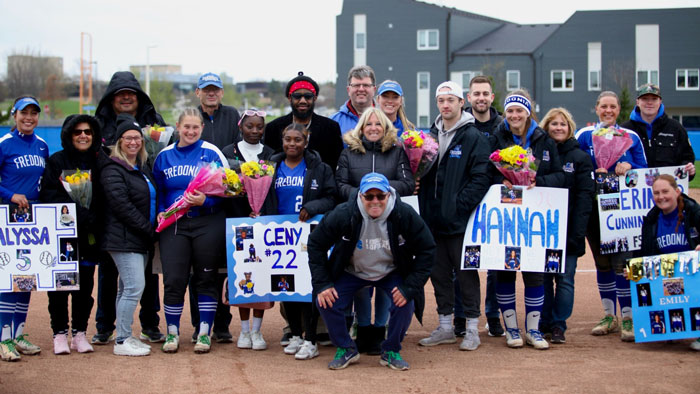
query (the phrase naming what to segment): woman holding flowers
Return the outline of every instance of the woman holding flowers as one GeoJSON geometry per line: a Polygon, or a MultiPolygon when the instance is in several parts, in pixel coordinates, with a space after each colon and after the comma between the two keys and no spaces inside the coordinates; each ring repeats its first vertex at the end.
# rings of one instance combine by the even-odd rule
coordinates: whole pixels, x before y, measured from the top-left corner
{"type": "MultiPolygon", "coordinates": [[[[265,214],[298,215],[299,221],[306,221],[316,215],[330,211],[335,206],[336,186],[332,169],[324,163],[316,152],[306,149],[308,142],[308,131],[303,125],[292,123],[283,130],[282,137],[283,152],[274,155],[271,160],[277,164],[275,174],[263,210],[265,214]]],[[[283,302],[292,337],[283,351],[301,360],[314,358],[319,355],[316,342],[316,330],[319,313],[313,303],[283,302]],[[302,340],[302,333],[306,334],[302,340]]]]}
{"type": "MultiPolygon", "coordinates": [[[[630,169],[648,167],[640,137],[633,131],[619,127],[616,122],[620,112],[620,100],[614,92],[604,90],[598,97],[595,108],[599,121],[596,125],[582,128],[575,134],[582,150],[588,153],[595,169],[596,177],[610,173],[611,176],[623,175],[630,169]],[[595,140],[608,140],[613,143],[626,142],[627,149],[620,148],[618,159],[608,158],[608,163],[602,163],[602,159],[594,147],[595,140]]],[[[625,260],[632,256],[628,251],[602,255],[600,251],[600,241],[599,218],[597,203],[595,203],[588,222],[587,237],[596,265],[598,287],[605,315],[592,330],[592,335],[605,335],[620,330],[622,341],[634,341],[634,332],[632,318],[630,287],[629,281],[623,273],[625,260]],[[621,330],[618,321],[616,308],[619,302],[622,319],[621,330]]]]}
{"type": "MultiPolygon", "coordinates": [[[[11,115],[14,119],[15,125],[10,132],[0,138],[0,203],[11,204],[11,209],[18,209],[28,213],[29,204],[38,201],[41,180],[48,154],[48,146],[44,140],[35,135],[34,130],[38,124],[41,108],[37,100],[30,96],[24,96],[16,99],[11,110],[11,115]]],[[[31,292],[0,292],[0,358],[4,361],[15,361],[21,358],[20,354],[36,354],[41,351],[40,347],[29,342],[23,332],[30,300],[31,292]]]]}
{"type": "Polygon", "coordinates": [[[221,198],[206,195],[197,189],[190,193],[185,192],[201,166],[213,162],[228,169],[228,162],[220,150],[210,143],[200,140],[203,127],[201,112],[193,108],[183,110],[176,124],[180,140],[163,149],[156,158],[154,166],[154,176],[158,190],[158,221],[164,220],[166,208],[182,198],[191,208],[178,221],[162,230],[160,238],[160,252],[163,269],[164,291],[164,308],[167,326],[167,337],[161,349],[167,353],[175,353],[179,347],[179,329],[185,293],[190,277],[190,269],[193,273],[191,280],[197,293],[200,326],[194,330],[198,331],[194,352],[205,353],[210,350],[211,342],[210,335],[220,292],[216,285],[216,275],[221,260],[225,258],[225,215],[221,206],[221,198]]]}
{"type": "Polygon", "coordinates": [[[153,239],[156,215],[156,193],[153,177],[147,162],[147,155],[140,126],[132,115],[120,114],[117,118],[117,127],[116,142],[109,157],[99,157],[100,183],[104,192],[105,209],[104,216],[104,229],[101,239],[101,249],[109,253],[118,271],[119,283],[116,300],[116,324],[117,332],[114,354],[128,356],[145,356],[150,354],[150,347],[132,336],[133,313],[145,289],[145,269],[149,254],[153,249],[153,239]]]}
{"type": "Polygon", "coordinates": [[[553,108],[546,114],[541,123],[542,127],[557,144],[558,152],[564,169],[565,181],[564,187],[569,190],[568,205],[568,222],[564,273],[552,274],[547,272],[544,276],[544,305],[539,326],[542,333],[551,336],[551,343],[565,343],[566,320],[571,316],[574,302],[574,277],[577,265],[577,259],[585,254],[585,245],[584,241],[587,225],[594,201],[595,184],[591,177],[593,169],[589,156],[579,148],[578,141],[574,138],[575,124],[570,113],[565,108],[553,108]]]}
{"type": "MultiPolygon", "coordinates": [[[[530,186],[560,187],[564,185],[564,175],[556,144],[538,125],[532,115],[532,104],[528,93],[523,90],[516,90],[507,96],[504,103],[505,118],[490,137],[492,151],[503,149],[516,145],[534,156],[539,162],[536,172],[532,171],[523,183],[530,186]]],[[[537,349],[547,349],[549,345],[539,330],[539,321],[543,306],[544,297],[543,274],[535,272],[523,272],[522,276],[525,285],[526,343],[537,349]]],[[[498,271],[497,276],[496,294],[506,328],[507,346],[517,348],[524,346],[518,326],[515,303],[515,271],[498,271]]],[[[500,174],[494,177],[495,184],[501,182],[510,188],[514,185],[500,174]]]]}
{"type": "Polygon", "coordinates": [[[100,249],[96,238],[102,226],[101,213],[103,209],[101,194],[93,192],[99,180],[98,167],[98,155],[102,155],[100,125],[94,117],[87,115],[71,115],[65,119],[61,133],[62,150],[51,155],[46,164],[40,195],[41,201],[47,203],[75,203],[76,211],[71,213],[77,217],[80,289],[73,291],[54,291],[48,293],[50,314],[55,354],[69,354],[71,349],[82,353],[94,351],[86,337],[88,321],[94,302],[92,295],[95,267],[99,260],[100,249]],[[72,341],[69,349],[67,338],[69,328],[68,298],[69,294],[72,299],[72,341]],[[62,181],[68,182],[71,193],[66,190],[62,181]]]}
{"type": "MultiPolygon", "coordinates": [[[[375,172],[386,176],[398,195],[407,197],[413,193],[415,185],[408,158],[403,148],[398,145],[397,131],[388,117],[379,108],[368,108],[361,116],[355,129],[345,134],[342,139],[348,146],[341,154],[335,176],[338,186],[340,200],[345,201],[355,198],[362,177],[368,173],[375,172]]],[[[354,301],[358,326],[356,339],[359,353],[381,354],[380,345],[384,338],[391,300],[384,292],[377,292],[375,303],[375,321],[373,326],[371,320],[371,306],[372,288],[366,288],[357,292],[354,301]]],[[[391,94],[390,87],[397,88],[388,80],[382,86],[386,87],[384,94],[391,94]]]]}

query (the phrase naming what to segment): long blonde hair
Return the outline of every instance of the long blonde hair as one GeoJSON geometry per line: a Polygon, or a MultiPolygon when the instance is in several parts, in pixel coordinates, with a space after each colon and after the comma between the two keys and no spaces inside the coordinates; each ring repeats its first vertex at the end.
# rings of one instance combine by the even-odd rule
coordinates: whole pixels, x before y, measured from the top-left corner
{"type": "MultiPolygon", "coordinates": [[[[145,148],[145,140],[142,131],[138,130],[140,134],[142,139],[140,149],[136,157],[136,163],[140,168],[146,162],[148,158],[148,154],[145,148]]],[[[112,147],[110,157],[118,159],[127,163],[130,163],[125,154],[121,148],[121,136],[117,141],[112,147]]]]}

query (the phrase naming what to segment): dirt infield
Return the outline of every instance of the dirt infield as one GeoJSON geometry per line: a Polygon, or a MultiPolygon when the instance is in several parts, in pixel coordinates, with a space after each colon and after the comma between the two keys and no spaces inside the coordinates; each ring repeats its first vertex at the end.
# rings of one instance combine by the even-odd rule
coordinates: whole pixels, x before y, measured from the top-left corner
{"type": "MultiPolygon", "coordinates": [[[[398,372],[379,365],[377,356],[362,356],[359,363],[340,371],[329,371],[325,365],[334,356],[335,348],[320,347],[321,357],[307,361],[298,361],[283,353],[279,341],[283,324],[277,306],[266,314],[262,330],[269,346],[267,351],[240,350],[233,344],[213,344],[211,353],[203,355],[194,354],[189,338],[192,332],[187,312],[182,320],[183,343],[178,354],[165,354],[155,347],[151,356],[138,358],[112,356],[112,346],[97,346],[93,354],[53,355],[46,292],[35,293],[31,302],[26,332],[43,350],[40,356],[25,356],[17,363],[0,362],[0,393],[90,393],[94,392],[147,393],[237,392],[254,393],[380,392],[389,393],[480,392],[526,392],[667,393],[696,393],[700,384],[700,352],[689,351],[690,340],[641,344],[620,342],[618,333],[603,337],[590,336],[589,331],[603,315],[596,285],[593,261],[589,253],[579,260],[574,312],[569,321],[566,345],[552,345],[548,351],[537,351],[531,348],[511,349],[506,347],[504,338],[489,338],[483,330],[484,318],[480,323],[482,346],[475,352],[458,351],[458,344],[424,348],[417,345],[419,339],[428,335],[438,324],[431,284],[426,285],[426,310],[423,327],[413,321],[403,345],[402,357],[411,364],[411,371],[398,372]]],[[[518,278],[518,314],[522,327],[524,315],[522,280],[518,278]]],[[[234,307],[234,320],[230,327],[236,337],[241,325],[234,307]]],[[[95,332],[93,311],[87,335],[95,332]]],[[[486,273],[482,273],[482,295],[485,288],[486,273]]]]}

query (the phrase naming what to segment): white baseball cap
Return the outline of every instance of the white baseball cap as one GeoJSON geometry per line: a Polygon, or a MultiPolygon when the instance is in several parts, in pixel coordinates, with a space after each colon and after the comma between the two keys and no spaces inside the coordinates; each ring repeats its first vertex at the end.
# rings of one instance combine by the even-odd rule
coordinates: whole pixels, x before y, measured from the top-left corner
{"type": "Polygon", "coordinates": [[[436,98],[441,95],[453,95],[463,100],[464,98],[462,90],[460,86],[456,82],[452,81],[445,81],[438,86],[436,90],[436,98]],[[440,91],[445,88],[449,88],[449,90],[440,91]]]}

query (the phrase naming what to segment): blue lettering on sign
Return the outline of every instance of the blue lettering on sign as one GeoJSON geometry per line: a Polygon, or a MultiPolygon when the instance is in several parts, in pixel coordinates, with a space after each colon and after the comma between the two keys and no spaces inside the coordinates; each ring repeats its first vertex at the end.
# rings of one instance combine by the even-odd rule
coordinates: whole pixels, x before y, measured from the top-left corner
{"type": "Polygon", "coordinates": [[[647,187],[639,189],[624,189],[620,191],[621,210],[634,210],[641,209],[647,211],[654,206],[653,194],[651,188],[645,188],[647,187]]]}
{"type": "Polygon", "coordinates": [[[532,211],[528,208],[515,207],[506,209],[498,207],[488,208],[486,202],[476,208],[471,238],[473,243],[491,243],[491,236],[493,231],[497,232],[499,244],[531,247],[535,236],[540,238],[541,247],[557,248],[559,239],[559,211],[550,209],[545,212],[532,211]]]}
{"type": "Polygon", "coordinates": [[[266,246],[298,245],[301,237],[302,229],[301,227],[297,228],[291,228],[279,227],[274,229],[266,229],[263,235],[263,239],[266,246]]]}
{"type": "Polygon", "coordinates": [[[8,228],[0,229],[0,245],[4,246],[23,245],[49,245],[50,243],[49,232],[47,227],[40,228],[38,227],[25,227],[21,228],[8,228]]]}
{"type": "Polygon", "coordinates": [[[619,217],[615,217],[612,213],[606,217],[606,225],[609,230],[615,230],[634,229],[642,227],[643,220],[643,216],[619,217]]]}

